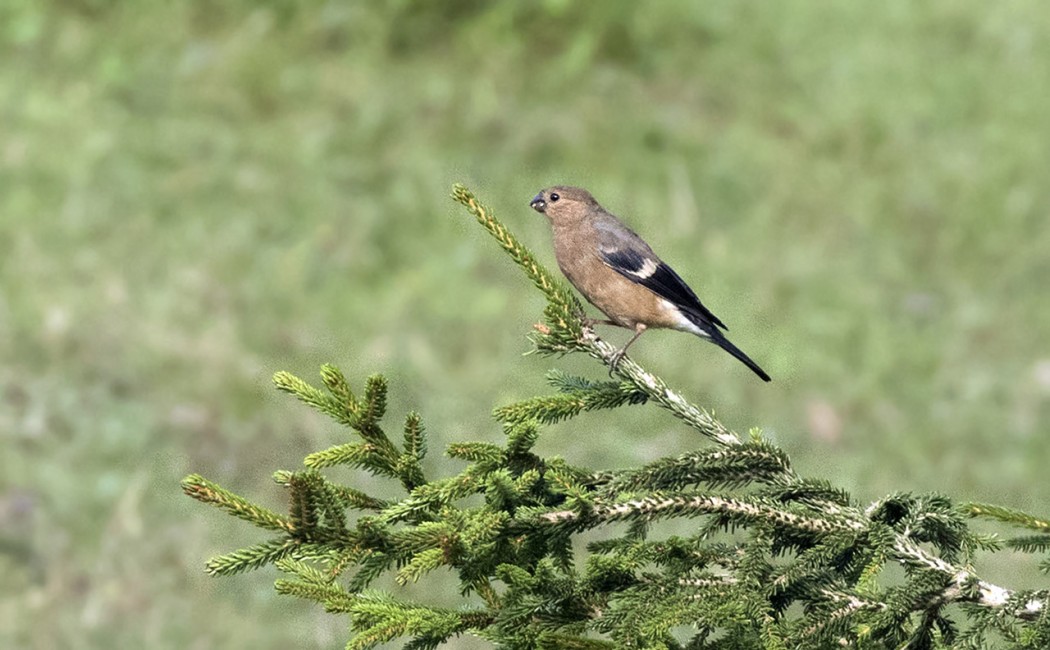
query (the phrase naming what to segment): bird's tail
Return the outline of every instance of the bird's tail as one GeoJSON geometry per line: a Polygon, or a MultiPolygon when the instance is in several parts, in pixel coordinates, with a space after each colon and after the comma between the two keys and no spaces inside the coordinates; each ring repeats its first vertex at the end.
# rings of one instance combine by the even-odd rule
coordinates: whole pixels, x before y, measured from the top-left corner
{"type": "Polygon", "coordinates": [[[721,332],[713,328],[708,338],[714,343],[743,363],[749,368],[765,382],[771,382],[770,376],[742,351],[729,341],[721,332]]]}

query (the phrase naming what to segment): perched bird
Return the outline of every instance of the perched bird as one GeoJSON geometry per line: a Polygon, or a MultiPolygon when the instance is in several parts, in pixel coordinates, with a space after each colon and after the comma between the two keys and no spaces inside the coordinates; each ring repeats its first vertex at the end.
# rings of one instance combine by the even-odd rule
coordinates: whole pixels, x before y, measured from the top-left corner
{"type": "Polygon", "coordinates": [[[631,344],[648,328],[668,328],[693,333],[714,343],[745,364],[765,382],[771,378],[750,358],[728,340],[719,328],[728,329],[715,315],[705,307],[679,275],[653,252],[649,245],[615,216],[607,211],[584,189],[566,186],[556,186],[541,191],[532,199],[530,206],[547,217],[552,227],[555,255],[562,272],[583,296],[610,319],[590,322],[613,325],[633,330],[635,335],[613,357],[614,370],[631,344]]]}

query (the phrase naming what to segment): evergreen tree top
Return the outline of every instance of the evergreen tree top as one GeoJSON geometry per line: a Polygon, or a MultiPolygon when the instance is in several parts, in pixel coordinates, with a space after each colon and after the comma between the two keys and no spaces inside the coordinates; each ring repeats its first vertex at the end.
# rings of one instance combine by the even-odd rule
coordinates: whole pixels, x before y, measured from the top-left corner
{"type": "MultiPolygon", "coordinates": [[[[957,504],[942,495],[898,493],[865,505],[823,480],[798,476],[785,453],[755,432],[742,438],[629,358],[622,359],[607,382],[549,372],[552,393],[497,408],[493,414],[504,430],[505,443],[455,442],[445,452],[466,465],[456,476],[434,477],[425,474],[426,432],[420,414],[408,413],[394,439],[385,426],[387,384],[381,375],[369,377],[359,397],[337,367],[321,368],[322,389],[282,371],[273,376],[276,386],[350,430],[351,440],[307,456],[304,470],[275,472],[274,479],[289,495],[288,513],[274,513],[196,474],[183,479],[183,491],[273,534],[268,540],[208,560],[207,571],[221,577],[272,565],[286,575],[274,584],[278,592],[315,601],[336,615],[349,615],[353,634],[346,647],[356,650],[404,637],[406,650],[434,649],[458,635],[474,635],[502,648],[596,649],[811,648],[1050,648],[1049,590],[1014,590],[982,580],[975,566],[982,553],[1007,550],[1044,555],[1050,550],[1050,521],[986,503],[957,504]],[[543,426],[587,411],[628,407],[665,409],[705,438],[701,447],[630,470],[592,470],[538,455],[533,448],[543,426]],[[390,573],[401,586],[438,569],[454,570],[460,582],[464,605],[454,609],[437,607],[371,588],[378,577],[390,573]],[[403,495],[378,497],[331,479],[322,469],[346,467],[397,480],[403,495]],[[969,523],[975,516],[1025,531],[1004,539],[975,533],[969,523]],[[691,535],[659,538],[651,532],[654,521],[688,518],[691,535]],[[573,551],[574,539],[595,528],[612,536],[589,544],[583,556],[573,551]],[[891,565],[903,568],[903,577],[886,577],[891,565]]],[[[540,353],[585,353],[608,367],[616,349],[584,325],[581,303],[463,186],[455,185],[452,195],[493,237],[547,299],[543,322],[536,325],[531,338],[540,353]]]]}

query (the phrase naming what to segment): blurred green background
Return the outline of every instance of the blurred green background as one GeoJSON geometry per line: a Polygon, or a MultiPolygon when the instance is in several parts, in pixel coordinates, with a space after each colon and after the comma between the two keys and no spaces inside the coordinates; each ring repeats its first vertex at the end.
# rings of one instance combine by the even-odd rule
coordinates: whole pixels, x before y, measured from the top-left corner
{"type": "MultiPolygon", "coordinates": [[[[278,509],[285,507],[270,474],[344,438],[338,428],[270,387],[270,374],[283,368],[313,380],[321,362],[336,363],[360,386],[365,374],[381,371],[392,380],[391,416],[421,410],[432,434],[430,471],[456,469],[439,452],[452,439],[500,440],[491,407],[546,391],[542,374],[553,366],[600,378],[605,371],[586,359],[521,356],[543,299],[448,195],[452,182],[463,181],[551,265],[547,226],[527,205],[538,188],[557,183],[582,184],[644,235],[730,327],[733,340],[775,376],[766,386],[726,354],[684,333],[650,332],[631,355],[742,432],[755,425],[790,452],[801,474],[827,477],[865,503],[895,490],[932,490],[1050,514],[1050,305],[1050,6],[1037,0],[840,2],[488,3],[117,2],[5,0],[0,15],[0,647],[207,648],[343,647],[347,621],[272,592],[273,570],[221,580],[202,574],[206,557],[263,539],[261,532],[181,496],[177,480],[195,471],[278,509]]],[[[595,467],[624,467],[703,443],[654,407],[591,415],[546,430],[539,450],[595,467]]],[[[1025,560],[1004,553],[981,570],[1011,586],[1047,584],[1025,560]]],[[[410,597],[450,598],[420,584],[410,597]]]]}

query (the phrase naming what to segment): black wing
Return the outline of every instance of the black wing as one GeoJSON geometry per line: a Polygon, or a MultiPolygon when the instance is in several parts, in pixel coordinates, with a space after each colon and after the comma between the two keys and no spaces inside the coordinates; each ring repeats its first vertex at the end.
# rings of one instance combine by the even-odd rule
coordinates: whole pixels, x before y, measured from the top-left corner
{"type": "Polygon", "coordinates": [[[601,250],[600,254],[604,262],[611,268],[630,280],[647,288],[686,312],[691,312],[695,315],[723,329],[728,329],[714,314],[703,305],[691,289],[673,269],[654,256],[645,255],[643,252],[629,248],[620,248],[611,250],[601,250]]]}

